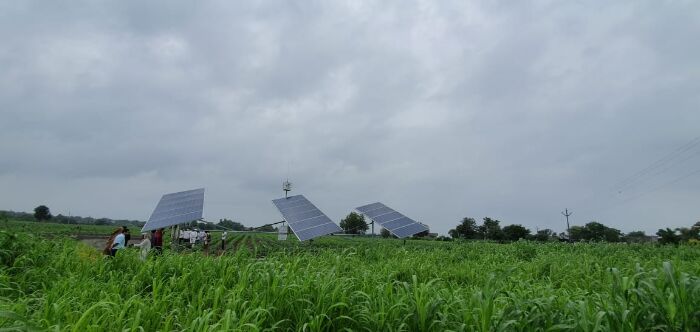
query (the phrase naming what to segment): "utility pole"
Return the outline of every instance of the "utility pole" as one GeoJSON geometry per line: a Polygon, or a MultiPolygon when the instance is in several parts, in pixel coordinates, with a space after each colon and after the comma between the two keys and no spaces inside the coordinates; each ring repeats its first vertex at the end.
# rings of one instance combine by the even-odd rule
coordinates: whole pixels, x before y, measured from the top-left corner
{"type": "Polygon", "coordinates": [[[569,223],[569,215],[570,217],[573,213],[568,211],[568,207],[566,210],[565,208],[565,212],[561,212],[566,218],[567,227],[568,241],[571,242],[570,228],[569,223]]]}

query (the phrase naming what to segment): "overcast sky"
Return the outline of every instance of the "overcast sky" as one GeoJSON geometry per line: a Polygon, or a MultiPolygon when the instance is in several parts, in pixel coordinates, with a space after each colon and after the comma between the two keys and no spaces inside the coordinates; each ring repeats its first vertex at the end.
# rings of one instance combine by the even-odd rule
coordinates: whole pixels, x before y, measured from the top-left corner
{"type": "Polygon", "coordinates": [[[464,217],[490,217],[531,228],[565,230],[564,208],[573,210],[572,225],[595,220],[624,231],[689,226],[700,219],[700,143],[700,81],[700,2],[696,1],[295,1],[213,1],[207,2],[77,1],[0,1],[0,210],[30,211],[44,203],[56,214],[147,220],[162,193],[206,187],[205,219],[229,218],[253,226],[281,220],[270,200],[282,196],[281,183],[288,176],[295,186],[293,193],[303,194],[337,222],[359,205],[380,201],[444,234],[464,217]],[[667,155],[666,163],[652,164],[667,155]]]}

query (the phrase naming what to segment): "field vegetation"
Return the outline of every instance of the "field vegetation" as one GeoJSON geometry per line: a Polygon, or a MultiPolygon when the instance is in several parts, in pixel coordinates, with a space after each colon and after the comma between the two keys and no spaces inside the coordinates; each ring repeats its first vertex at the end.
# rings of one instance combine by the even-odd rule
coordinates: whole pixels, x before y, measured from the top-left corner
{"type": "Polygon", "coordinates": [[[700,327],[700,248],[696,246],[660,246],[648,244],[605,243],[542,243],[523,241],[506,244],[459,240],[451,242],[329,236],[311,242],[277,241],[272,235],[236,234],[231,237],[227,251],[221,256],[199,250],[178,252],[165,251],[163,255],[140,261],[136,249],[126,249],[110,260],[93,248],[66,237],[43,238],[40,231],[26,232],[18,223],[11,228],[0,231],[0,330],[54,330],[79,331],[143,330],[147,331],[272,330],[336,331],[343,330],[384,331],[606,331],[697,331],[700,327]]]}
{"type": "Polygon", "coordinates": [[[70,224],[48,223],[41,223],[34,221],[6,220],[4,221],[0,221],[0,224],[5,231],[51,236],[88,234],[95,235],[108,235],[112,233],[117,226],[113,225],[70,224]]]}

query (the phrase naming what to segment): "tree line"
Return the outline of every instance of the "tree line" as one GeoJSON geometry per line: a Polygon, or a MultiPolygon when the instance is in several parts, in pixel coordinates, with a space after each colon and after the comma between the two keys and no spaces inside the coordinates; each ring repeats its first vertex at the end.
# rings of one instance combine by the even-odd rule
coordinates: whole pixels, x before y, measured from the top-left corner
{"type": "Polygon", "coordinates": [[[225,229],[235,231],[249,231],[272,232],[277,231],[277,229],[271,225],[265,225],[261,227],[247,227],[241,223],[228,219],[220,219],[218,223],[214,224],[210,223],[205,223],[199,222],[200,228],[205,229],[225,229]],[[209,227],[207,228],[202,228],[203,227],[209,227]]]}
{"type": "MultiPolygon", "coordinates": [[[[652,241],[654,237],[646,235],[643,231],[635,231],[624,234],[619,230],[594,221],[588,223],[582,226],[570,226],[569,234],[565,233],[556,234],[552,229],[539,230],[534,234],[527,228],[519,224],[508,225],[501,228],[499,220],[485,217],[479,226],[474,218],[466,217],[453,229],[449,230],[448,234],[454,239],[487,240],[502,242],[510,242],[522,239],[545,242],[550,241],[567,241],[578,242],[582,241],[593,242],[647,242],[652,241]]],[[[659,244],[700,243],[700,221],[689,227],[659,229],[656,234],[659,244]]]]}
{"type": "Polygon", "coordinates": [[[449,230],[448,234],[455,239],[462,239],[504,241],[516,241],[520,239],[529,239],[541,241],[545,241],[554,240],[555,233],[549,229],[540,230],[534,234],[527,228],[519,224],[507,225],[501,229],[500,221],[489,217],[484,217],[481,225],[477,225],[475,218],[466,217],[453,229],[449,230]]]}
{"type": "MultiPolygon", "coordinates": [[[[45,205],[39,205],[34,209],[34,213],[20,212],[0,210],[0,220],[6,220],[10,219],[14,220],[23,221],[50,222],[64,224],[89,225],[107,225],[143,227],[145,221],[103,218],[98,218],[74,216],[66,216],[59,214],[55,216],[51,214],[49,207],[45,205]]],[[[267,225],[259,228],[247,227],[240,223],[227,219],[220,219],[218,224],[210,223],[199,221],[192,221],[186,226],[206,230],[211,230],[224,229],[238,231],[245,231],[254,230],[271,232],[278,230],[271,225],[267,225]]]]}
{"type": "Polygon", "coordinates": [[[145,222],[137,220],[112,219],[108,218],[99,218],[75,216],[67,216],[60,214],[56,215],[52,215],[49,208],[44,205],[39,205],[34,209],[34,213],[20,212],[4,210],[0,210],[0,220],[5,220],[9,219],[21,221],[30,221],[49,222],[63,224],[101,225],[123,225],[140,227],[144,225],[145,222]]]}

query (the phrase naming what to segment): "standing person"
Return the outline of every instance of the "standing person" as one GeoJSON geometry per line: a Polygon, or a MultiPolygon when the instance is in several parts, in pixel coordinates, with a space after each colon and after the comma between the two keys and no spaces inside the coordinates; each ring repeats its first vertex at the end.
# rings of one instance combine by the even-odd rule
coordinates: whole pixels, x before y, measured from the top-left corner
{"type": "Polygon", "coordinates": [[[189,240],[191,248],[194,249],[197,239],[197,231],[195,230],[193,230],[189,232],[189,240]]]}
{"type": "Polygon", "coordinates": [[[206,250],[208,251],[209,247],[209,246],[211,243],[211,239],[212,239],[211,235],[209,231],[205,231],[204,244],[206,250]]]}
{"type": "Polygon", "coordinates": [[[182,241],[183,243],[185,239],[186,230],[180,229],[178,231],[178,244],[181,245],[182,245],[182,241]]]}
{"type": "Polygon", "coordinates": [[[225,251],[225,247],[227,235],[227,231],[223,231],[223,232],[221,236],[221,250],[224,251],[225,251]]]}
{"type": "Polygon", "coordinates": [[[157,255],[163,254],[162,253],[163,233],[163,229],[157,229],[152,232],[152,244],[154,248],[157,255]]]}
{"type": "Polygon", "coordinates": [[[110,256],[114,257],[116,255],[117,251],[124,248],[125,246],[125,236],[124,231],[122,227],[121,227],[116,231],[118,232],[114,238],[113,242],[110,247],[110,256]]]}
{"type": "Polygon", "coordinates": [[[186,230],[181,231],[181,233],[182,243],[183,241],[185,246],[186,245],[190,242],[190,236],[191,232],[189,228],[184,229],[186,230]]]}
{"type": "Polygon", "coordinates": [[[111,251],[115,238],[117,234],[121,233],[122,229],[119,227],[113,231],[106,243],[105,247],[103,250],[103,254],[112,256],[111,255],[111,251]]]}
{"type": "Polygon", "coordinates": [[[208,231],[203,231],[204,236],[203,237],[202,242],[203,240],[203,250],[205,251],[205,255],[209,253],[209,245],[211,237],[208,231]]]}
{"type": "Polygon", "coordinates": [[[142,236],[142,241],[137,244],[132,245],[141,249],[140,252],[140,259],[145,261],[152,246],[152,243],[150,239],[150,235],[147,233],[143,233],[142,236]]]}
{"type": "Polygon", "coordinates": [[[128,245],[129,241],[130,241],[131,237],[130,231],[127,226],[122,226],[123,230],[123,233],[125,238],[125,242],[124,244],[125,246],[128,245]]]}

